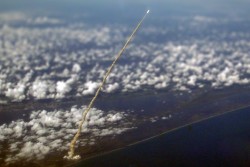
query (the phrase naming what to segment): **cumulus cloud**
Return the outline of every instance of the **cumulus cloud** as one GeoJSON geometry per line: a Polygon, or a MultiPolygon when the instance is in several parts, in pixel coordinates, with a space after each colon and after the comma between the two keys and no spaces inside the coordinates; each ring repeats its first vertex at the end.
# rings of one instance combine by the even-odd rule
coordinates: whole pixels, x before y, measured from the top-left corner
{"type": "Polygon", "coordinates": [[[116,91],[118,88],[119,90],[119,84],[117,83],[113,83],[115,84],[107,84],[109,85],[105,86],[105,90],[104,91],[108,93],[112,93],[116,91]]]}
{"type": "Polygon", "coordinates": [[[217,20],[213,18],[210,17],[197,15],[198,16],[196,16],[192,19],[197,22],[210,23],[216,22],[217,20]]]}
{"type": "Polygon", "coordinates": [[[58,19],[45,17],[39,17],[35,18],[29,19],[26,21],[31,24],[37,24],[35,25],[46,24],[58,24],[62,23],[62,21],[58,19]]]}
{"type": "Polygon", "coordinates": [[[36,81],[34,82],[33,83],[31,88],[31,92],[32,96],[36,97],[37,99],[41,99],[46,98],[48,87],[48,83],[47,85],[46,81],[36,81]]]}
{"type": "Polygon", "coordinates": [[[81,70],[81,66],[78,64],[74,64],[72,68],[72,71],[76,73],[80,72],[81,70]]]}
{"type": "MultiPolygon", "coordinates": [[[[9,124],[4,124],[0,126],[0,142],[6,142],[9,146],[10,150],[5,161],[6,165],[7,164],[13,163],[19,160],[29,161],[30,160],[40,160],[50,153],[56,151],[67,151],[70,141],[77,130],[79,121],[81,117],[82,111],[86,109],[86,106],[82,106],[81,108],[77,108],[73,106],[70,110],[56,110],[48,111],[44,110],[32,111],[30,115],[28,120],[21,120],[13,121],[9,124]]],[[[91,134],[88,138],[84,139],[80,139],[80,145],[82,146],[95,144],[97,137],[101,137],[110,135],[114,136],[126,131],[133,127],[128,127],[127,128],[128,124],[124,125],[122,122],[126,115],[124,112],[120,112],[110,111],[106,113],[100,110],[93,108],[87,116],[87,122],[85,122],[83,126],[82,133],[91,134]],[[119,122],[122,124],[120,126],[114,125],[115,122],[119,122]]]]}
{"type": "Polygon", "coordinates": [[[69,84],[67,84],[67,82],[62,81],[58,81],[56,85],[56,90],[57,94],[56,95],[57,98],[60,98],[65,97],[63,96],[71,90],[71,88],[69,84]]]}
{"type": "Polygon", "coordinates": [[[25,88],[26,88],[25,84],[21,83],[16,84],[18,85],[13,86],[13,88],[11,88],[11,86],[7,88],[7,91],[5,92],[6,96],[11,98],[15,100],[21,101],[21,100],[25,99],[26,95],[25,97],[25,88]]]}
{"type": "MultiPolygon", "coordinates": [[[[38,28],[40,27],[33,28],[26,26],[22,27],[7,25],[0,28],[0,35],[2,35],[4,40],[0,40],[0,52],[8,56],[0,56],[1,66],[6,68],[1,68],[0,85],[1,95],[11,100],[18,101],[32,97],[37,99],[58,98],[93,95],[97,88],[114,56],[119,48],[117,44],[124,40],[124,34],[128,33],[129,28],[125,26],[102,26],[90,27],[78,23],[74,23],[67,26],[63,25],[54,27],[38,28]]],[[[250,32],[229,32],[211,31],[207,37],[202,38],[194,36],[185,41],[181,40],[167,41],[163,38],[171,33],[159,27],[150,26],[142,30],[142,36],[150,37],[156,35],[162,36],[161,42],[150,40],[150,42],[132,43],[128,51],[113,70],[102,90],[104,93],[113,93],[132,92],[151,89],[158,91],[163,91],[168,88],[175,90],[187,92],[192,89],[214,88],[215,89],[228,87],[237,84],[246,84],[250,83],[250,79],[247,77],[250,72],[250,60],[247,49],[250,46],[248,40],[250,36],[250,32]],[[229,37],[231,40],[224,40],[229,37]]],[[[204,16],[196,16],[189,21],[204,23],[214,22],[213,18],[209,18],[204,16]]],[[[37,17],[37,22],[44,23],[54,19],[49,17],[37,17]]],[[[203,31],[196,29],[192,31],[203,31]]],[[[192,22],[188,26],[192,26],[192,22]]]]}
{"type": "Polygon", "coordinates": [[[82,94],[85,95],[90,95],[94,94],[96,90],[99,86],[99,83],[90,81],[89,81],[84,84],[85,88],[85,90],[83,90],[82,94]]]}

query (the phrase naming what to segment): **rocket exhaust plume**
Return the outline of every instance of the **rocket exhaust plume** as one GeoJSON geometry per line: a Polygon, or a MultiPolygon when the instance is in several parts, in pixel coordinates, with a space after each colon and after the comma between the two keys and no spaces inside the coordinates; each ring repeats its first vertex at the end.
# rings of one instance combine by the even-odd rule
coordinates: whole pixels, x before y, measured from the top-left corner
{"type": "Polygon", "coordinates": [[[123,47],[119,52],[110,66],[107,71],[103,78],[102,82],[98,88],[96,92],[94,97],[93,97],[85,111],[82,114],[82,118],[79,124],[78,130],[71,142],[70,144],[70,148],[67,156],[63,157],[71,160],[78,159],[81,157],[79,155],[75,155],[75,146],[76,142],[78,139],[80,135],[82,128],[83,123],[87,120],[86,119],[87,115],[94,103],[98,95],[106,81],[107,77],[108,77],[117,61],[121,56],[124,51],[135,34],[139,28],[149,12],[149,10],[147,10],[147,11],[143,17],[139,22],[136,27],[133,31],[132,33],[127,40],[123,47]]]}

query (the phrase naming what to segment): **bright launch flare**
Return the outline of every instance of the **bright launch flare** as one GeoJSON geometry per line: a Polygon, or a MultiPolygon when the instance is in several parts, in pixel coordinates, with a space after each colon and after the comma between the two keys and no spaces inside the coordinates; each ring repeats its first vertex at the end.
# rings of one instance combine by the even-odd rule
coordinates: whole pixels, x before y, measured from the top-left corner
{"type": "Polygon", "coordinates": [[[82,126],[90,109],[93,105],[98,95],[106,81],[107,77],[108,77],[117,61],[121,56],[124,51],[131,40],[141,25],[144,20],[146,16],[149,12],[151,10],[147,10],[147,11],[143,17],[137,25],[135,29],[133,30],[132,34],[131,34],[126,42],[123,47],[118,54],[111,65],[108,69],[108,70],[105,75],[102,82],[98,88],[95,94],[95,95],[89,104],[87,108],[82,114],[82,118],[79,124],[78,130],[71,142],[70,145],[70,149],[67,156],[64,157],[67,159],[72,159],[70,160],[79,159],[80,157],[79,155],[75,155],[75,146],[76,142],[78,139],[80,135],[82,128],[82,126]]]}

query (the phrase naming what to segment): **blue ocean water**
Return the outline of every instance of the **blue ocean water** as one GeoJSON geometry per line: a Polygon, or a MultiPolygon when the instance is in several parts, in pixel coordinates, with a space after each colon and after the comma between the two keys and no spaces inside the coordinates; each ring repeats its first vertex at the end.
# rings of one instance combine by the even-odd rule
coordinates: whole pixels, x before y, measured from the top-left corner
{"type": "Polygon", "coordinates": [[[137,167],[148,166],[205,166],[239,166],[246,167],[250,165],[250,137],[249,128],[250,108],[247,107],[200,122],[188,125],[168,133],[164,133],[155,137],[135,144],[113,152],[91,158],[74,165],[75,166],[87,166],[91,167],[103,165],[112,167],[115,166],[124,166],[128,167],[133,166],[137,167]]]}

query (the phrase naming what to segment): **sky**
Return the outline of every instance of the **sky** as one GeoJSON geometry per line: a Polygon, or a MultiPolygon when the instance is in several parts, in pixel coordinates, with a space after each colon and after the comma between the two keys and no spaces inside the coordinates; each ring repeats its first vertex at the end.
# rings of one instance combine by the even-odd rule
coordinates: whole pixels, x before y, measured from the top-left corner
{"type": "Polygon", "coordinates": [[[168,12],[177,14],[180,13],[190,13],[201,12],[211,14],[215,13],[232,15],[235,14],[247,14],[249,10],[250,6],[250,1],[246,0],[212,0],[208,1],[202,0],[184,0],[186,1],[178,0],[165,0],[167,1],[159,0],[139,0],[135,1],[131,0],[118,0],[114,1],[108,0],[91,0],[86,1],[74,0],[70,1],[64,0],[45,0],[41,1],[23,0],[19,1],[11,0],[6,1],[2,0],[0,2],[0,10],[12,10],[25,9],[30,8],[29,11],[36,10],[48,10],[50,13],[52,10],[57,11],[71,10],[71,12],[78,12],[90,9],[94,9],[94,12],[98,13],[102,11],[106,12],[110,12],[114,11],[119,12],[125,12],[129,11],[133,13],[137,11],[145,10],[149,8],[153,11],[158,12],[160,11],[168,13],[168,12]]]}

